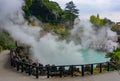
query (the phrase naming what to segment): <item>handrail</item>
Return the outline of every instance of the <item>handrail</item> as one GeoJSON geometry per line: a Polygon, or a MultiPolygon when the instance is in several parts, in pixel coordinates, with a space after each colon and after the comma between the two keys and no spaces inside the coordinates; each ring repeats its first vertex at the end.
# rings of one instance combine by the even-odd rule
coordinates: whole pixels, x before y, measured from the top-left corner
{"type": "Polygon", "coordinates": [[[13,58],[13,51],[11,48],[10,52],[11,66],[15,67],[17,70],[17,71],[21,70],[21,72],[25,72],[29,74],[30,76],[34,71],[34,74],[33,75],[37,77],[35,78],[39,78],[39,76],[41,72],[39,71],[43,71],[45,76],[47,76],[48,79],[51,75],[52,76],[59,75],[61,77],[65,75],[67,71],[63,69],[66,67],[69,67],[70,70],[68,72],[69,75],[74,76],[75,69],[74,66],[80,67],[82,69],[78,71],[81,71],[81,76],[85,76],[86,68],[85,66],[89,65],[89,68],[88,66],[87,70],[91,75],[94,74],[93,69],[94,69],[94,65],[100,65],[98,66],[99,70],[99,73],[102,73],[103,66],[101,65],[106,64],[106,71],[109,71],[110,69],[110,62],[109,61],[105,62],[95,63],[85,64],[71,65],[61,65],[49,66],[51,65],[43,66],[33,65],[28,63],[22,62],[24,61],[17,60],[13,58]],[[56,68],[60,68],[58,69],[56,70],[58,71],[51,71],[51,69],[52,67],[56,68]]]}
{"type": "Polygon", "coordinates": [[[75,64],[71,65],[54,65],[57,67],[61,67],[66,66],[64,67],[71,66],[77,66],[88,65],[95,64],[93,65],[98,64],[102,63],[101,64],[110,62],[108,61],[104,62],[94,63],[83,64],[79,64],[73,65],[75,64]]]}

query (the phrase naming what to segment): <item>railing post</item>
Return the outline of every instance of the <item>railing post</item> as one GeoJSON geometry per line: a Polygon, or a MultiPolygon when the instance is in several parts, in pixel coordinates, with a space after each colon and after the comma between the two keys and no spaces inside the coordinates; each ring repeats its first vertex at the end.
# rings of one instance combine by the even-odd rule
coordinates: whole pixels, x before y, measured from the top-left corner
{"type": "Polygon", "coordinates": [[[29,63],[28,68],[28,74],[31,75],[31,65],[29,63]]]}
{"type": "Polygon", "coordinates": [[[102,63],[100,63],[100,73],[102,73],[102,63]]]}
{"type": "Polygon", "coordinates": [[[13,66],[13,59],[11,57],[10,60],[11,66],[13,66]]]}
{"type": "Polygon", "coordinates": [[[71,74],[73,78],[73,65],[69,66],[71,67],[71,74]]]}
{"type": "Polygon", "coordinates": [[[93,74],[93,64],[91,64],[91,74],[93,74]]]}
{"type": "Polygon", "coordinates": [[[25,63],[25,72],[28,73],[28,63],[25,63]]]}
{"type": "Polygon", "coordinates": [[[16,61],[17,65],[17,71],[19,71],[19,63],[20,62],[16,61]]]}
{"type": "Polygon", "coordinates": [[[82,76],[84,76],[84,65],[81,65],[82,72],[82,76]]]}
{"type": "Polygon", "coordinates": [[[60,74],[60,78],[62,78],[63,72],[63,67],[61,65],[59,68],[60,74]]]}
{"type": "Polygon", "coordinates": [[[21,62],[21,72],[23,72],[24,71],[23,62],[21,62]]]}
{"type": "Polygon", "coordinates": [[[36,67],[36,78],[38,79],[39,78],[38,67],[37,65],[36,67]]]}
{"type": "Polygon", "coordinates": [[[110,67],[109,61],[107,64],[107,71],[109,71],[110,67]]]}
{"type": "Polygon", "coordinates": [[[15,67],[15,62],[16,62],[13,58],[13,67],[15,67]]]}
{"type": "Polygon", "coordinates": [[[12,53],[12,49],[10,49],[10,62],[12,67],[13,65],[13,61],[11,60],[13,60],[12,56],[13,58],[12,53]]]}
{"type": "Polygon", "coordinates": [[[47,66],[47,78],[51,77],[50,76],[49,74],[50,72],[50,66],[47,66]]]}

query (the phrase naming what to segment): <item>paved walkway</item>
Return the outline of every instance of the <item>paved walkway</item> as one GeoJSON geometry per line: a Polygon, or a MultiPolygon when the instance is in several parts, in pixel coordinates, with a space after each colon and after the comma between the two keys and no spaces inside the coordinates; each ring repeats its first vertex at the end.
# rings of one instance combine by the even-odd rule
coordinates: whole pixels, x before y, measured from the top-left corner
{"type": "Polygon", "coordinates": [[[12,69],[9,65],[9,63],[8,59],[9,53],[8,55],[9,51],[2,51],[4,52],[0,53],[0,81],[120,81],[120,74],[116,71],[107,73],[94,75],[90,76],[80,77],[72,77],[58,78],[60,77],[56,78],[51,78],[47,79],[46,77],[39,77],[39,79],[37,79],[33,76],[29,76],[26,74],[18,72],[12,69]]]}

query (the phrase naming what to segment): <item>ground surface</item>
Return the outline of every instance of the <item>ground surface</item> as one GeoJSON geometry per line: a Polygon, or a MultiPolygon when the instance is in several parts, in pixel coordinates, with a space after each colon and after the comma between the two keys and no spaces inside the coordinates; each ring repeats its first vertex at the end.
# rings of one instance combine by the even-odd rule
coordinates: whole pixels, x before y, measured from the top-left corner
{"type": "Polygon", "coordinates": [[[81,77],[73,77],[61,78],[57,77],[59,78],[51,78],[47,79],[46,77],[39,77],[39,79],[37,79],[33,76],[29,76],[26,74],[18,72],[9,66],[10,62],[9,64],[9,57],[8,59],[9,55],[9,51],[4,51],[0,53],[0,81],[120,81],[120,75],[117,71],[101,74],[96,75],[81,77]]]}

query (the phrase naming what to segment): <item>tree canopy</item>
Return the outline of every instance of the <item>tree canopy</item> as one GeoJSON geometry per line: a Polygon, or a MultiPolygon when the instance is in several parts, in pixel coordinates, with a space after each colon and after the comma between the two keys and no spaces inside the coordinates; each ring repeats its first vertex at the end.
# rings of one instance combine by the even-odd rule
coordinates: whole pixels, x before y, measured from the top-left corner
{"type": "Polygon", "coordinates": [[[92,15],[91,17],[90,15],[90,22],[94,25],[98,27],[104,26],[108,26],[113,24],[115,22],[113,22],[109,19],[106,18],[100,19],[98,14],[97,16],[92,15]]]}
{"type": "Polygon", "coordinates": [[[116,24],[118,23],[114,24],[113,23],[111,30],[115,32],[120,31],[120,24],[116,24]]]}
{"type": "Polygon", "coordinates": [[[75,3],[74,5],[73,1],[69,1],[71,2],[66,3],[65,11],[69,13],[75,15],[73,16],[78,16],[79,12],[78,11],[80,10],[76,9],[75,3]]]}
{"type": "Polygon", "coordinates": [[[54,2],[55,1],[43,0],[25,0],[26,5],[25,5],[24,9],[25,13],[25,18],[27,18],[27,19],[31,16],[33,15],[34,16],[41,20],[42,22],[54,24],[58,24],[62,22],[65,22],[69,20],[74,21],[74,20],[78,15],[79,11],[78,13],[78,9],[76,9],[76,7],[74,3],[72,1],[66,4],[66,6],[65,10],[62,10],[58,3],[54,2]]]}
{"type": "Polygon", "coordinates": [[[69,1],[71,2],[66,3],[66,5],[65,9],[63,13],[64,13],[62,16],[64,20],[69,21],[67,20],[71,21],[74,21],[75,18],[78,17],[79,11],[80,10],[76,9],[76,7],[74,3],[72,2],[74,1],[69,1]]]}

